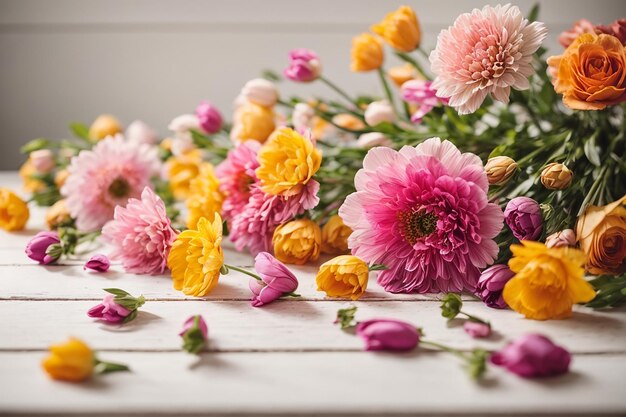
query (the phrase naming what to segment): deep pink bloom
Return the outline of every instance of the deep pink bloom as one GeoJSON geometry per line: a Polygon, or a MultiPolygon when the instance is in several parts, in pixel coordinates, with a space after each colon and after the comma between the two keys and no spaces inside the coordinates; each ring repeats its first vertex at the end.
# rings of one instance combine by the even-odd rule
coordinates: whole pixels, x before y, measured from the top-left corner
{"type": "Polygon", "coordinates": [[[359,322],[356,328],[356,334],[364,340],[365,344],[365,350],[370,351],[386,350],[393,351],[405,351],[414,349],[418,344],[420,340],[420,335],[418,329],[408,323],[402,321],[391,319],[372,319],[363,322],[359,322]]]}
{"type": "Polygon", "coordinates": [[[463,327],[465,332],[469,335],[474,338],[483,338],[487,337],[491,335],[491,328],[489,324],[467,320],[465,322],[463,327]]]}
{"type": "Polygon", "coordinates": [[[399,151],[381,147],[371,149],[364,159],[363,166],[354,179],[357,192],[348,196],[339,212],[345,224],[353,230],[348,242],[353,254],[369,263],[384,264],[389,268],[379,273],[378,280],[385,290],[392,292],[451,292],[474,291],[481,269],[492,263],[499,251],[494,239],[501,229],[503,222],[502,210],[495,204],[489,203],[487,198],[488,182],[480,157],[470,153],[462,154],[451,142],[432,137],[414,148],[406,146],[399,151]]]}
{"type": "Polygon", "coordinates": [[[541,235],[543,224],[541,209],[538,203],[534,200],[524,196],[514,198],[509,201],[504,211],[505,220],[515,237],[519,240],[536,240],[541,235]]]}
{"type": "Polygon", "coordinates": [[[84,268],[85,270],[88,269],[98,272],[107,272],[110,267],[110,262],[107,256],[103,254],[95,254],[85,263],[84,268]]]}
{"type": "Polygon", "coordinates": [[[125,206],[129,198],[139,197],[144,187],[149,186],[151,178],[159,173],[160,164],[156,148],[136,142],[125,141],[120,135],[104,139],[98,143],[90,150],[84,150],[72,159],[68,168],[69,176],[61,189],[61,193],[65,198],[68,209],[72,217],[76,219],[76,227],[82,231],[93,231],[99,229],[109,220],[113,218],[113,214],[116,206],[125,206]]]}
{"type": "Polygon", "coordinates": [[[114,259],[120,259],[126,271],[139,274],[161,274],[167,269],[167,258],[172,245],[177,235],[177,231],[172,228],[170,219],[167,217],[164,203],[150,188],[146,187],[141,194],[141,200],[135,199],[130,199],[125,207],[118,206],[115,210],[114,219],[105,225],[102,231],[102,239],[114,247],[110,256],[114,259]]]}
{"type": "Polygon", "coordinates": [[[316,53],[310,49],[299,48],[289,52],[290,65],[284,71],[284,75],[291,80],[298,82],[309,82],[319,78],[321,71],[321,63],[316,53]]]}
{"type": "Polygon", "coordinates": [[[438,98],[436,95],[436,90],[432,86],[432,81],[414,79],[406,82],[401,86],[401,91],[402,99],[408,103],[417,104],[418,108],[411,117],[411,121],[414,123],[420,123],[423,117],[431,111],[435,107],[439,105],[445,105],[449,102],[447,98],[438,98]]]}
{"type": "Polygon", "coordinates": [[[617,37],[623,45],[626,46],[626,19],[622,18],[617,20],[610,25],[609,26],[599,25],[595,27],[596,33],[601,33],[608,34],[617,37]]]}
{"type": "Polygon", "coordinates": [[[569,47],[573,41],[577,38],[582,34],[586,33],[590,33],[595,34],[596,30],[593,24],[589,20],[585,19],[581,19],[574,23],[573,27],[563,32],[559,35],[558,39],[562,46],[565,48],[569,47]]]}
{"type": "Polygon", "coordinates": [[[207,101],[202,101],[197,107],[195,111],[197,117],[201,128],[207,133],[212,134],[219,132],[222,126],[223,120],[221,115],[217,107],[207,101]]]}
{"type": "Polygon", "coordinates": [[[506,283],[515,275],[506,264],[497,264],[485,269],[481,274],[476,287],[475,295],[479,297],[487,306],[492,308],[503,309],[507,307],[507,305],[502,296],[502,292],[506,283]]]}
{"type": "Polygon", "coordinates": [[[38,262],[41,264],[46,265],[55,261],[61,256],[61,251],[59,250],[49,254],[47,251],[50,246],[60,244],[60,240],[57,232],[51,231],[43,231],[37,233],[28,243],[25,249],[25,253],[29,258],[38,262]]]}
{"type": "Polygon", "coordinates": [[[533,55],[541,45],[547,34],[547,29],[543,23],[537,22],[529,23],[517,6],[508,4],[493,7],[488,5],[481,10],[475,9],[470,13],[461,14],[456,20],[453,25],[439,34],[436,47],[430,54],[431,69],[436,75],[433,85],[439,97],[446,97],[450,99],[449,104],[461,114],[473,113],[479,108],[488,94],[498,101],[508,104],[511,87],[523,91],[529,88],[528,78],[535,72],[532,65],[533,55]]]}
{"type": "Polygon", "coordinates": [[[490,360],[493,364],[504,367],[509,371],[523,377],[527,378],[548,376],[562,374],[568,372],[571,359],[570,353],[564,348],[554,344],[551,340],[542,335],[536,334],[529,334],[519,338],[506,346],[501,350],[492,354],[490,360]]]}
{"type": "Polygon", "coordinates": [[[111,324],[117,324],[123,322],[131,312],[131,311],[113,301],[115,297],[113,294],[106,294],[101,303],[91,308],[87,313],[89,317],[96,318],[111,324]]]}
{"type": "Polygon", "coordinates": [[[195,315],[189,317],[184,323],[181,331],[178,335],[182,337],[189,331],[195,328],[195,322],[197,316],[198,318],[198,328],[201,332],[202,336],[205,340],[208,338],[208,327],[204,319],[201,315],[195,315]]]}
{"type": "Polygon", "coordinates": [[[266,252],[260,252],[255,258],[255,269],[262,279],[262,282],[252,278],[249,283],[249,287],[253,294],[251,302],[252,306],[259,307],[272,302],[284,295],[284,294],[294,292],[298,286],[298,281],[294,274],[282,263],[270,254],[266,252]]]}

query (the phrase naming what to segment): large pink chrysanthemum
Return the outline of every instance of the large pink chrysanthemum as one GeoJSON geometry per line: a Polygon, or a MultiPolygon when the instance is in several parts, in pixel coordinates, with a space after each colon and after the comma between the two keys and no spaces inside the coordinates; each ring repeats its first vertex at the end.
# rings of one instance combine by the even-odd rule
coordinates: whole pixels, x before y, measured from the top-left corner
{"type": "Polygon", "coordinates": [[[506,5],[486,6],[481,10],[475,9],[470,13],[464,13],[457,18],[453,25],[439,34],[436,48],[430,54],[431,69],[437,76],[433,84],[438,96],[450,99],[449,105],[457,109],[460,114],[472,113],[478,109],[489,92],[495,100],[508,104],[511,87],[521,91],[529,88],[528,77],[533,74],[532,57],[547,35],[547,29],[543,23],[537,22],[530,23],[523,16],[518,6],[506,5]]]}
{"type": "Polygon", "coordinates": [[[81,151],[77,156],[73,158],[68,168],[70,174],[61,190],[61,194],[65,197],[68,210],[72,217],[76,219],[76,225],[79,230],[86,231],[93,231],[99,229],[109,220],[113,218],[114,209],[118,205],[125,206],[130,197],[139,197],[144,187],[149,186],[151,177],[158,174],[160,164],[156,148],[146,145],[123,140],[121,136],[105,138],[94,146],[92,150],[81,151]]]}
{"type": "Polygon", "coordinates": [[[150,187],[145,187],[141,195],[141,200],[132,198],[128,202],[125,207],[119,206],[115,208],[114,220],[109,221],[102,229],[102,240],[114,247],[110,258],[121,260],[126,271],[139,274],[161,274],[167,269],[167,259],[172,245],[177,235],[177,231],[172,228],[170,219],[167,217],[164,203],[150,187]]]}
{"type": "Polygon", "coordinates": [[[370,263],[384,264],[389,268],[380,273],[377,281],[389,292],[427,292],[474,291],[481,269],[492,263],[498,252],[498,247],[493,239],[503,227],[503,215],[501,209],[487,199],[488,182],[480,158],[470,153],[462,154],[451,142],[432,137],[414,148],[405,146],[399,151],[384,147],[372,148],[364,160],[364,166],[355,177],[356,193],[350,194],[338,212],[344,223],[354,230],[348,241],[352,253],[370,263]]]}

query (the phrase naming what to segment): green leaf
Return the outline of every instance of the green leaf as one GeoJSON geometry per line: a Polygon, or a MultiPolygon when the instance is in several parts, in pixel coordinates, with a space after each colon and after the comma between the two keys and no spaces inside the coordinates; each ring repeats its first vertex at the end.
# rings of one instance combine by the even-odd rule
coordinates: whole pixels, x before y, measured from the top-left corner
{"type": "Polygon", "coordinates": [[[130,371],[130,369],[127,365],[118,363],[109,362],[101,361],[96,358],[96,364],[93,371],[97,374],[105,374],[115,372],[126,371],[130,371]]]}
{"type": "Polygon", "coordinates": [[[280,82],[282,79],[280,75],[276,72],[270,69],[265,69],[267,70],[263,70],[261,74],[263,78],[273,82],[280,82]]]}
{"type": "Polygon", "coordinates": [[[50,145],[50,141],[44,138],[38,138],[28,142],[20,148],[20,152],[23,153],[30,153],[37,150],[48,148],[50,145]]]}
{"type": "Polygon", "coordinates": [[[71,123],[69,127],[73,134],[77,137],[84,140],[91,142],[91,140],[89,137],[89,127],[86,125],[82,123],[71,123]]]}
{"type": "Polygon", "coordinates": [[[369,270],[370,272],[375,271],[385,270],[389,268],[386,265],[382,264],[372,264],[369,266],[369,270]]]}
{"type": "Polygon", "coordinates": [[[460,312],[463,304],[462,300],[459,294],[453,293],[448,293],[443,297],[442,303],[440,307],[442,311],[442,316],[450,320],[455,318],[460,312]]]}
{"type": "Polygon", "coordinates": [[[121,289],[115,288],[107,288],[103,290],[109,293],[117,296],[120,297],[130,296],[131,295],[127,292],[121,289]]]}
{"type": "Polygon", "coordinates": [[[539,15],[540,10],[540,6],[539,3],[536,3],[532,8],[527,17],[527,19],[531,22],[532,22],[536,21],[539,15]]]}
{"type": "Polygon", "coordinates": [[[355,305],[350,307],[337,310],[337,317],[335,323],[339,325],[342,330],[348,330],[356,327],[355,316],[357,309],[355,305]]]}
{"type": "Polygon", "coordinates": [[[588,160],[594,165],[599,167],[601,164],[600,150],[596,143],[596,139],[598,135],[598,130],[584,143],[584,153],[588,160]]]}

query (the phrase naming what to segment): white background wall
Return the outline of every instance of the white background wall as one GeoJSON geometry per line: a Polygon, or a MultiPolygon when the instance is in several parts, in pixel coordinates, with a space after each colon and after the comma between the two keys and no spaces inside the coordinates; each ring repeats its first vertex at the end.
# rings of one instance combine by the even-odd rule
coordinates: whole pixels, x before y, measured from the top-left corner
{"type": "MultiPolygon", "coordinates": [[[[364,31],[386,13],[402,4],[410,4],[417,12],[423,28],[424,46],[430,49],[435,44],[437,32],[452,23],[458,14],[495,1],[479,0],[306,0],[205,0],[0,0],[0,169],[16,169],[23,158],[18,152],[19,146],[32,138],[41,137],[61,138],[67,135],[67,123],[71,121],[89,122],[102,112],[114,113],[126,124],[138,117],[165,133],[168,120],[179,114],[192,111],[200,99],[208,99],[219,105],[228,118],[232,101],[242,84],[266,68],[281,70],[285,65],[287,52],[294,47],[308,47],[317,51],[323,60],[325,74],[351,92],[377,92],[379,88],[374,74],[352,74],[349,70],[349,50],[352,36],[364,31]]],[[[607,23],[626,15],[626,0],[541,0],[541,19],[547,23],[550,30],[547,46],[558,52],[556,36],[579,18],[585,17],[596,23],[607,23]]],[[[325,87],[318,84],[307,86],[284,82],[281,88],[284,94],[315,95],[331,94],[325,87]]],[[[516,4],[527,14],[535,1],[517,0],[516,4]]]]}

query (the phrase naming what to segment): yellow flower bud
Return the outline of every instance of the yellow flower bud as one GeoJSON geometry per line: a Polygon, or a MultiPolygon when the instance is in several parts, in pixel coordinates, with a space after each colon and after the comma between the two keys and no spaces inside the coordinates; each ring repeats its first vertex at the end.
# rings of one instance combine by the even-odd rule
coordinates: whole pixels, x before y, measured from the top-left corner
{"type": "Polygon", "coordinates": [[[368,265],[358,257],[349,255],[343,255],[334,258],[327,262],[321,265],[316,278],[317,287],[318,291],[323,291],[330,297],[350,298],[353,300],[360,298],[367,288],[369,272],[368,265]]]}
{"type": "Polygon", "coordinates": [[[517,163],[511,158],[506,156],[496,156],[488,160],[485,166],[485,171],[490,185],[503,185],[514,175],[518,167],[517,163]]]}
{"type": "Polygon", "coordinates": [[[362,120],[355,116],[351,114],[346,113],[342,113],[334,116],[332,120],[334,124],[342,128],[350,130],[357,131],[363,130],[366,126],[362,120]]]}
{"type": "Polygon", "coordinates": [[[47,225],[50,230],[54,230],[60,225],[69,221],[71,218],[69,211],[66,205],[66,201],[62,198],[49,208],[46,214],[45,219],[47,225]]]}
{"type": "Polygon", "coordinates": [[[190,229],[195,229],[198,221],[201,217],[206,217],[209,222],[213,222],[216,214],[221,212],[223,196],[219,190],[219,181],[214,172],[213,166],[210,163],[206,162],[201,165],[199,175],[190,181],[190,197],[186,200],[186,205],[188,209],[187,226],[190,229]]]}
{"type": "Polygon", "coordinates": [[[0,188],[0,228],[9,231],[18,231],[24,228],[29,218],[29,208],[25,202],[13,192],[6,188],[0,188]]]}
{"type": "Polygon", "coordinates": [[[558,163],[550,163],[545,167],[541,173],[541,182],[547,189],[554,190],[561,190],[569,187],[572,181],[573,174],[564,164],[558,163]]]}
{"type": "Polygon", "coordinates": [[[238,141],[255,140],[261,143],[265,142],[275,128],[274,113],[272,109],[249,102],[237,109],[234,115],[234,124],[231,133],[231,140],[238,141]]]}
{"type": "Polygon", "coordinates": [[[322,228],[322,252],[333,255],[342,254],[348,252],[348,238],[352,232],[350,228],[344,224],[340,216],[334,214],[322,228]]]}
{"type": "Polygon", "coordinates": [[[319,258],[321,242],[321,231],[318,225],[309,219],[299,219],[284,224],[278,227],[274,232],[272,241],[274,250],[274,254],[277,259],[285,263],[301,265],[309,261],[314,261],[319,258]]]}
{"type": "Polygon", "coordinates": [[[104,114],[97,117],[90,127],[88,134],[89,138],[95,141],[104,139],[108,136],[112,136],[122,132],[122,127],[120,123],[114,116],[108,114],[104,114]]]}
{"type": "Polygon", "coordinates": [[[402,52],[410,52],[419,47],[421,39],[421,30],[415,13],[409,6],[402,6],[395,11],[388,13],[380,23],[372,26],[372,31],[379,35],[393,48],[402,52]]]}
{"type": "Polygon", "coordinates": [[[423,75],[418,72],[413,65],[407,63],[403,65],[399,66],[395,66],[390,68],[387,73],[388,77],[392,80],[397,87],[401,87],[405,82],[410,80],[417,79],[421,80],[424,79],[423,75]]]}
{"type": "Polygon", "coordinates": [[[68,170],[64,169],[57,172],[54,178],[54,182],[56,186],[60,189],[65,183],[70,174],[68,170]]]}
{"type": "Polygon", "coordinates": [[[355,72],[363,72],[376,70],[382,66],[384,57],[382,41],[369,33],[364,33],[353,38],[352,42],[351,59],[351,70],[355,72]]]}
{"type": "Polygon", "coordinates": [[[37,173],[34,167],[30,158],[20,167],[19,174],[22,179],[23,183],[23,187],[24,191],[33,193],[44,190],[46,188],[46,184],[42,181],[33,176],[37,173]]]}
{"type": "Polygon", "coordinates": [[[49,346],[50,354],[42,363],[43,368],[50,377],[54,379],[75,382],[86,380],[92,375],[95,364],[95,355],[88,345],[78,339],[70,338],[70,340],[64,344],[49,346]]]}
{"type": "Polygon", "coordinates": [[[200,167],[203,162],[200,150],[193,150],[179,156],[174,156],[168,159],[166,163],[166,176],[170,183],[170,188],[176,199],[182,200],[186,198],[190,195],[190,184],[192,179],[197,177],[200,171],[200,167]]]}

